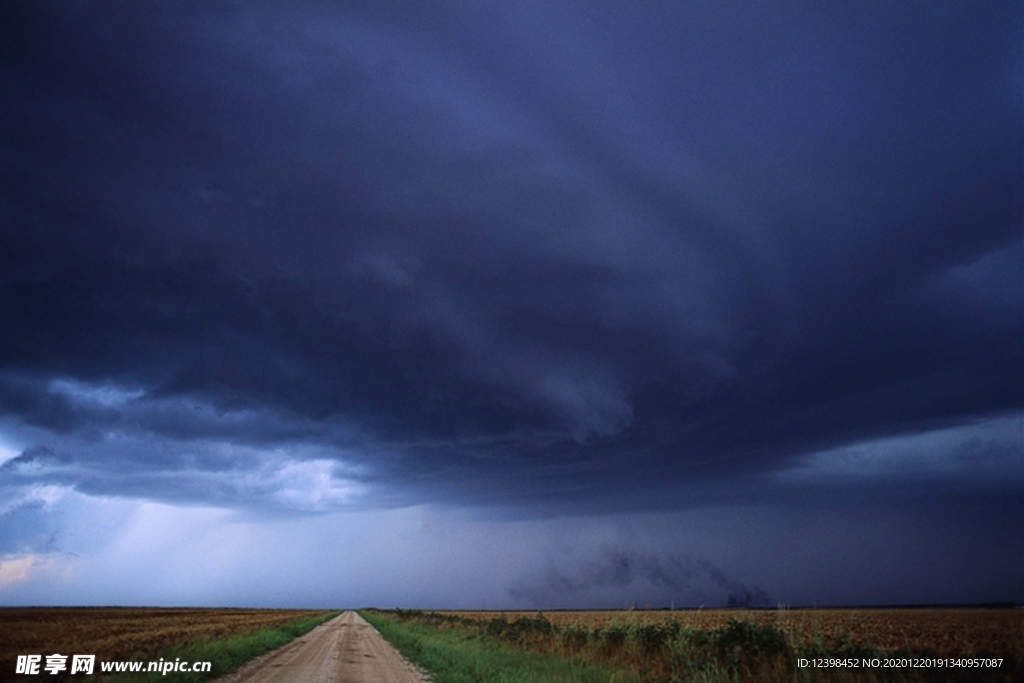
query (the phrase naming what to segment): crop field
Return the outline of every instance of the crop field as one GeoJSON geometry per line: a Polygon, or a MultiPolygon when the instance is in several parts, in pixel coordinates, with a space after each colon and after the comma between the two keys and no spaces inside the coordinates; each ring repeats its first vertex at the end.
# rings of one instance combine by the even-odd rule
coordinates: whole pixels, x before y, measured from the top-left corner
{"type": "MultiPolygon", "coordinates": [[[[818,638],[829,642],[844,634],[855,644],[891,651],[931,652],[945,656],[956,656],[971,653],[1007,654],[1024,653],[1024,610],[1020,609],[835,609],[765,610],[697,610],[559,611],[543,612],[543,616],[558,627],[580,627],[590,630],[602,628],[610,624],[662,624],[674,620],[685,628],[704,630],[723,628],[733,619],[764,625],[771,621],[798,642],[810,642],[818,638]]],[[[503,617],[511,621],[521,617],[537,617],[537,612],[452,611],[438,613],[483,621],[503,617]]]]}
{"type": "Polygon", "coordinates": [[[295,620],[327,614],[322,610],[191,609],[161,608],[1,608],[0,616],[0,665],[12,667],[17,655],[30,653],[95,654],[99,660],[128,659],[158,652],[168,646],[208,639],[219,639],[268,628],[278,627],[295,620]]]}

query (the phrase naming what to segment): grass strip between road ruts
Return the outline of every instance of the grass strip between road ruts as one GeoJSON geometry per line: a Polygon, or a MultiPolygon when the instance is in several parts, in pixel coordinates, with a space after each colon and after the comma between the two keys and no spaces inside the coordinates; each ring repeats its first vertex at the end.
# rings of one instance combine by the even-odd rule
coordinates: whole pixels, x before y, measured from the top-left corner
{"type": "Polygon", "coordinates": [[[596,665],[555,656],[525,652],[490,642],[462,629],[439,629],[429,625],[400,620],[391,614],[374,611],[363,611],[359,614],[373,626],[408,660],[428,672],[432,683],[558,683],[562,682],[583,683],[639,683],[639,676],[621,672],[614,673],[596,665]]]}
{"type": "Polygon", "coordinates": [[[165,675],[156,672],[136,674],[109,674],[99,679],[111,683],[129,683],[155,681],[167,683],[196,683],[214,678],[233,671],[252,659],[278,648],[307,633],[323,623],[339,615],[341,611],[334,611],[321,616],[300,619],[272,628],[261,629],[253,632],[215,640],[205,639],[185,644],[171,646],[156,654],[143,657],[134,657],[135,661],[163,661],[211,662],[211,671],[207,673],[193,672],[170,672],[165,675]]]}

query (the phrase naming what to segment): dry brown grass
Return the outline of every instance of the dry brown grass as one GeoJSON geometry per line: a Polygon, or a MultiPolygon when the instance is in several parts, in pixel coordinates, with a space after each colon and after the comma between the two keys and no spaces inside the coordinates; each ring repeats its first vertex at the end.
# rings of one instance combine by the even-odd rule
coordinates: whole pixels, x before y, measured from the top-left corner
{"type": "Polygon", "coordinates": [[[325,614],[324,610],[183,609],[170,608],[0,608],[0,665],[12,671],[18,654],[97,654],[97,661],[138,658],[155,653],[171,645],[192,642],[203,639],[218,639],[278,626],[299,619],[325,614]]]}
{"type": "MultiPolygon", "coordinates": [[[[953,656],[971,653],[1009,654],[1024,653],[1024,610],[1018,609],[809,609],[791,610],[563,611],[543,612],[546,619],[559,626],[577,625],[593,629],[612,623],[660,623],[675,619],[686,628],[710,630],[726,626],[731,618],[764,624],[771,619],[797,641],[810,642],[817,637],[830,640],[845,632],[855,644],[893,651],[905,648],[913,652],[931,651],[944,656],[953,656]]],[[[538,612],[470,612],[456,611],[443,614],[486,620],[504,615],[509,621],[521,616],[534,617],[538,612]]]]}

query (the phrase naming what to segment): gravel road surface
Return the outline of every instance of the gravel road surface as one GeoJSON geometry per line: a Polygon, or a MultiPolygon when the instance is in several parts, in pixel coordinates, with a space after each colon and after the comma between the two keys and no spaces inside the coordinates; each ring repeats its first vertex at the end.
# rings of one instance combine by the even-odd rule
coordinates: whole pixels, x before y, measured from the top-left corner
{"type": "Polygon", "coordinates": [[[369,624],[353,611],[347,611],[292,642],[247,664],[237,671],[217,680],[217,683],[422,683],[429,679],[409,663],[369,624]]]}

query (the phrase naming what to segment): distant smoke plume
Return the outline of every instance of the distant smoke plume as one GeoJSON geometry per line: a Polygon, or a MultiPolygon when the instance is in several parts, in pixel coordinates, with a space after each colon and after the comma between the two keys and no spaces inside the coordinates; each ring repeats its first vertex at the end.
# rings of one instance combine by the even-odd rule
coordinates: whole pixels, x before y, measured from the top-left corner
{"type": "Polygon", "coordinates": [[[531,607],[591,607],[614,606],[636,603],[654,607],[711,605],[723,604],[729,607],[764,607],[772,604],[769,595],[757,585],[749,588],[743,583],[727,576],[723,570],[705,559],[681,555],[656,556],[652,554],[608,547],[595,558],[568,570],[553,566],[539,574],[523,576],[509,588],[509,596],[518,601],[529,603],[531,607]]]}
{"type": "Polygon", "coordinates": [[[765,591],[756,586],[749,589],[741,582],[728,578],[719,568],[704,559],[697,562],[715,582],[719,586],[728,592],[727,607],[747,608],[752,607],[768,607],[771,603],[771,599],[765,591]]]}

